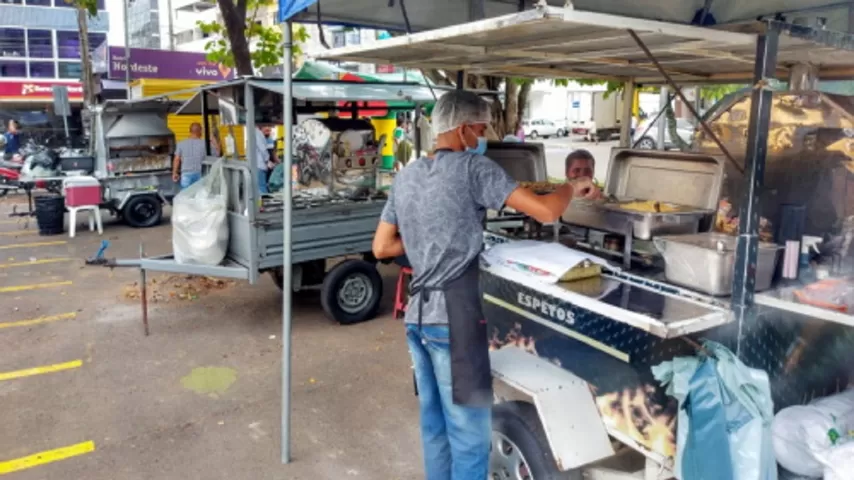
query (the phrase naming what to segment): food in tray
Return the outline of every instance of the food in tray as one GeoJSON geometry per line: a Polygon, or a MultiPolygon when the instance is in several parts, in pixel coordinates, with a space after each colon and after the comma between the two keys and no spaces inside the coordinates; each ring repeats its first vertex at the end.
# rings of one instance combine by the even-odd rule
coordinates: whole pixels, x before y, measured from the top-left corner
{"type": "MultiPolygon", "coordinates": [[[[737,235],[739,228],[739,217],[735,214],[733,205],[725,198],[720,200],[715,220],[715,230],[719,232],[731,235],[737,235]]],[[[773,225],[766,217],[760,217],[759,236],[761,241],[766,242],[773,243],[773,225]]]]}
{"type": "Polygon", "coordinates": [[[560,184],[559,184],[546,181],[542,182],[519,182],[520,187],[528,189],[533,191],[536,193],[550,193],[554,191],[560,184]]]}
{"type": "Polygon", "coordinates": [[[680,207],[674,204],[663,202],[649,200],[645,201],[634,201],[625,203],[621,203],[618,205],[620,209],[645,213],[671,213],[680,211],[680,207]]]}

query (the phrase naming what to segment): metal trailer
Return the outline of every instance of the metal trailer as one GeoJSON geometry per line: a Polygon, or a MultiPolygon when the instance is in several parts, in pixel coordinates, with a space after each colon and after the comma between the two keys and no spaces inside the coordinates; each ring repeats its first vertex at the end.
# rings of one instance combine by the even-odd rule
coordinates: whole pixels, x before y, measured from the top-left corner
{"type": "Polygon", "coordinates": [[[129,225],[136,228],[146,228],[158,225],[162,219],[163,205],[167,204],[178,191],[178,185],[172,181],[172,161],[175,148],[175,135],[167,126],[166,116],[182,105],[163,96],[133,100],[110,100],[91,108],[92,119],[91,144],[88,152],[70,151],[59,156],[60,176],[21,178],[18,183],[28,196],[28,212],[13,212],[17,216],[30,216],[34,214],[32,192],[36,188],[43,188],[55,192],[61,192],[66,173],[74,171],[97,178],[102,186],[102,208],[121,218],[129,225]]]}
{"type": "MultiPolygon", "coordinates": [[[[612,267],[596,291],[573,291],[572,285],[542,285],[499,265],[482,265],[483,308],[490,326],[493,375],[496,381],[491,478],[532,478],[671,479],[675,446],[675,407],[652,378],[648,367],[679,355],[695,355],[700,348],[698,337],[719,340],[748,365],[777,377],[771,383],[777,408],[833,392],[848,383],[851,373],[844,370],[854,343],[854,317],[804,306],[765,294],[754,297],[759,221],[757,198],[762,186],[771,100],[768,80],[788,73],[787,65],[802,61],[806,51],[824,79],[849,78],[854,66],[854,36],[777,21],[759,21],[713,29],[553,7],[541,3],[532,10],[377,42],[368,46],[333,49],[318,55],[324,60],[399,64],[511,77],[590,78],[623,81],[628,99],[637,84],[666,84],[684,98],[676,82],[691,84],[753,82],[746,165],[735,165],[746,173],[732,295],[727,302],[612,267]],[[796,366],[787,365],[788,349],[807,331],[809,357],[796,366]]],[[[621,145],[629,144],[631,102],[624,102],[621,145]]],[[[288,432],[288,391],[283,399],[283,435],[288,432]]],[[[487,245],[509,240],[503,235],[487,234],[487,245]]],[[[734,160],[720,141],[715,141],[727,163],[734,160]]],[[[283,378],[288,379],[289,351],[284,350],[283,378]]],[[[288,438],[283,437],[283,461],[289,461],[288,438]]],[[[700,126],[711,140],[717,137],[703,121],[700,126]]]]}
{"type": "MultiPolygon", "coordinates": [[[[382,281],[371,253],[373,235],[386,200],[384,195],[373,195],[363,199],[281,200],[290,197],[290,153],[286,153],[284,191],[281,196],[258,196],[256,161],[238,161],[236,151],[233,157],[225,161],[225,173],[228,186],[228,223],[230,235],[226,258],[222,264],[214,266],[179,264],[172,255],[126,260],[114,260],[106,264],[139,267],[143,276],[152,271],[190,274],[241,279],[255,285],[264,273],[270,274],[277,285],[288,292],[320,286],[322,304],[326,314],[343,325],[371,319],[377,314],[382,294],[382,281]],[[282,212],[292,208],[291,241],[284,242],[285,229],[282,212]],[[358,256],[333,265],[327,266],[327,260],[347,256],[358,256]],[[288,264],[293,265],[292,275],[284,275],[288,264]]],[[[390,102],[389,109],[417,110],[420,104],[432,102],[446,90],[409,83],[370,83],[327,81],[293,81],[293,107],[285,110],[285,122],[292,121],[296,115],[349,109],[354,115],[364,108],[378,109],[374,102],[390,102]],[[346,107],[339,106],[342,101],[349,102],[346,107]]],[[[218,114],[223,125],[230,118],[245,126],[247,132],[254,132],[258,118],[269,122],[281,118],[282,82],[268,79],[245,78],[201,87],[197,94],[178,110],[178,114],[202,115],[206,140],[210,138],[210,116],[218,114]]],[[[255,152],[255,135],[247,136],[246,152],[255,152]]],[[[286,149],[291,148],[291,141],[285,141],[286,149]]],[[[144,306],[144,320],[147,326],[147,313],[144,306]]],[[[208,164],[217,159],[208,157],[208,164]]]]}

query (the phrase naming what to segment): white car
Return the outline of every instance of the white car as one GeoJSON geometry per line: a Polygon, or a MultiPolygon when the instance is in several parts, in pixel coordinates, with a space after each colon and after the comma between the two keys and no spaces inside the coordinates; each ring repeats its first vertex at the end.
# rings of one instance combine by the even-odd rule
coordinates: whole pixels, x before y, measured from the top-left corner
{"type": "MultiPolygon", "coordinates": [[[[661,149],[657,144],[658,138],[658,129],[659,125],[664,125],[664,150],[676,147],[675,143],[671,141],[670,133],[663,118],[659,118],[647,131],[648,121],[641,121],[634,132],[632,142],[635,148],[642,149],[661,149]]],[[[677,134],[683,142],[690,144],[692,141],[695,129],[694,125],[686,119],[677,118],[677,134]]]]}
{"type": "Polygon", "coordinates": [[[550,120],[542,119],[535,119],[531,120],[522,121],[522,127],[526,138],[535,139],[539,137],[547,138],[553,136],[566,136],[566,131],[564,127],[550,120]]]}

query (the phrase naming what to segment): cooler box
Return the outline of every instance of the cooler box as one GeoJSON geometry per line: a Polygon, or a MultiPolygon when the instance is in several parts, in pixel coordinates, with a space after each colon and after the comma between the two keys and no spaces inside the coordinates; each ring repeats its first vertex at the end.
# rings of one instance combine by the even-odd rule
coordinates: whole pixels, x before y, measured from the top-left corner
{"type": "Polygon", "coordinates": [[[81,176],[79,177],[70,177],[65,179],[63,183],[65,192],[65,204],[69,207],[74,207],[96,205],[100,205],[101,201],[101,184],[96,178],[92,177],[81,176]]]}

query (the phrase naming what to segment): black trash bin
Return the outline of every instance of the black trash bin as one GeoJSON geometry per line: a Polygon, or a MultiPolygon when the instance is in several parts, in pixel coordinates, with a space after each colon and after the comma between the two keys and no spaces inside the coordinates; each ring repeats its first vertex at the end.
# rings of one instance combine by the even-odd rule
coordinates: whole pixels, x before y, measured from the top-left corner
{"type": "Polygon", "coordinates": [[[58,235],[63,233],[64,229],[64,216],[65,212],[64,197],[57,195],[42,195],[34,198],[35,212],[39,231],[39,235],[58,235]]]}

